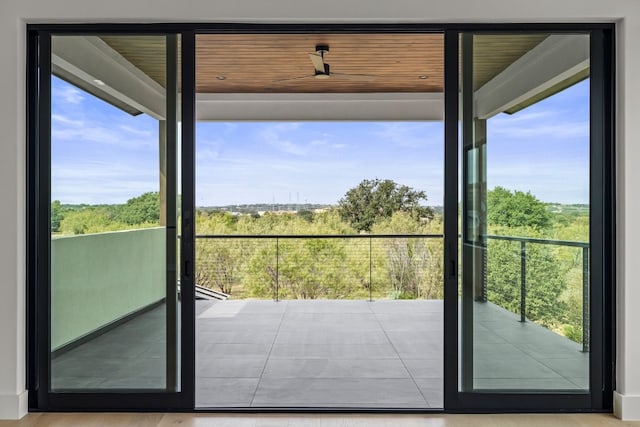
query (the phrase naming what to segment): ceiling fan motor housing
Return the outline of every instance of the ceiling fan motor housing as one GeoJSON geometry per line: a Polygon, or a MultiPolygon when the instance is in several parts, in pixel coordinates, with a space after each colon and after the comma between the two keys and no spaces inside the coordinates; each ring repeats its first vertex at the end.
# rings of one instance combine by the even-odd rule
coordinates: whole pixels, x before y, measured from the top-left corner
{"type": "Polygon", "coordinates": [[[316,75],[314,75],[318,78],[328,78],[330,75],[330,68],[329,64],[324,63],[324,73],[322,73],[316,72],[316,75]]]}
{"type": "Polygon", "coordinates": [[[329,52],[329,46],[324,44],[318,44],[315,49],[317,53],[323,55],[328,52],[329,52]]]}

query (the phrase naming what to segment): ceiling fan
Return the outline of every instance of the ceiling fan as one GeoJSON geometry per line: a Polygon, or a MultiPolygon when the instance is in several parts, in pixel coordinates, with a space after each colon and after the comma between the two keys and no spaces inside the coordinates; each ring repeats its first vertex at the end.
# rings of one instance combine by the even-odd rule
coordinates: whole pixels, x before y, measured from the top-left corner
{"type": "Polygon", "coordinates": [[[274,82],[278,82],[296,80],[311,78],[322,79],[328,79],[336,77],[353,80],[368,81],[375,81],[376,76],[361,74],[355,74],[335,73],[330,71],[330,65],[324,61],[325,56],[329,51],[329,46],[327,45],[320,44],[315,46],[315,53],[309,53],[309,57],[314,67],[314,74],[297,77],[280,79],[274,80],[274,82]]]}

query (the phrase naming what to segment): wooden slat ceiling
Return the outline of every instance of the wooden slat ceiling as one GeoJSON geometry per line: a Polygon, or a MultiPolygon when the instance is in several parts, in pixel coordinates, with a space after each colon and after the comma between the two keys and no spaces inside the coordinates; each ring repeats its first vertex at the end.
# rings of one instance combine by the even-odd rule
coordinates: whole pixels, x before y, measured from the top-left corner
{"type": "Polygon", "coordinates": [[[242,34],[216,35],[199,35],[196,40],[197,92],[207,93],[260,92],[305,92],[309,93],[326,92],[337,93],[360,92],[441,92],[444,78],[443,55],[443,36],[439,34],[278,34],[252,35],[242,34]],[[329,63],[331,72],[345,74],[341,76],[334,75],[327,79],[317,79],[313,77],[314,69],[308,54],[315,52],[315,47],[320,44],[329,46],[329,51],[325,56],[325,63],[329,63]]]}
{"type": "Polygon", "coordinates": [[[474,52],[473,57],[474,88],[478,89],[498,74],[523,55],[535,47],[546,38],[549,34],[539,34],[511,35],[475,35],[474,38],[473,48],[474,52]]]}
{"type": "MultiPolygon", "coordinates": [[[[201,93],[351,93],[384,92],[442,92],[444,83],[443,35],[439,34],[203,34],[196,37],[196,92],[201,93]],[[333,75],[328,79],[313,78],[314,69],[308,54],[314,52],[317,44],[329,45],[329,51],[324,58],[332,73],[342,73],[348,76],[333,75]],[[364,78],[352,74],[370,76],[364,78]]],[[[542,41],[547,35],[481,35],[474,37],[474,86],[480,87],[542,41]]],[[[104,41],[157,82],[163,86],[165,82],[165,42],[163,36],[101,36],[104,41]]]]}
{"type": "Polygon", "coordinates": [[[103,41],[159,84],[165,88],[166,60],[166,47],[165,36],[149,36],[145,35],[137,36],[130,36],[110,35],[100,37],[103,41]]]}

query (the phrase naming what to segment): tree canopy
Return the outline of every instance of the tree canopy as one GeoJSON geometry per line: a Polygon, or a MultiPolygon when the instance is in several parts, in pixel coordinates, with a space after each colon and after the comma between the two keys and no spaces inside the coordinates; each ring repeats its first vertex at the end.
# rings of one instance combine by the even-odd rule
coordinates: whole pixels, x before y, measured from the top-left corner
{"type": "Polygon", "coordinates": [[[529,192],[524,192],[516,190],[511,191],[497,185],[493,190],[489,191],[487,196],[488,208],[488,221],[490,224],[510,227],[530,227],[539,230],[548,228],[551,224],[551,215],[548,211],[546,205],[529,192]]]}
{"type": "Polygon", "coordinates": [[[129,225],[149,223],[158,223],[160,217],[159,194],[158,192],[148,192],[130,199],[116,211],[115,218],[116,220],[129,225]]]}
{"type": "Polygon", "coordinates": [[[60,224],[64,217],[63,210],[60,200],[54,200],[51,204],[51,232],[59,232],[60,228],[60,224]]]}
{"type": "Polygon", "coordinates": [[[347,191],[344,197],[339,200],[338,205],[341,218],[358,231],[370,231],[372,227],[378,220],[391,217],[394,212],[409,212],[415,220],[425,217],[430,218],[434,215],[431,209],[420,205],[421,200],[426,202],[427,198],[425,191],[417,190],[405,185],[400,185],[389,179],[381,180],[376,178],[372,180],[365,179],[355,187],[347,191]]]}

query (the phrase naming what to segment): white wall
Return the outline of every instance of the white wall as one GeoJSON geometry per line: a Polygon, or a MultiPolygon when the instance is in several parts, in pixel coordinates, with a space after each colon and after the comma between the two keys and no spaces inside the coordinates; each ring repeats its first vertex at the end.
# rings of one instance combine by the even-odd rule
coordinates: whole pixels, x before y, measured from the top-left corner
{"type": "Polygon", "coordinates": [[[268,1],[254,0],[213,1],[209,0],[56,0],[1,0],[0,5],[0,121],[0,192],[0,224],[4,225],[0,242],[0,406],[0,418],[17,418],[26,412],[25,369],[25,132],[25,22],[167,22],[171,21],[230,22],[547,22],[618,22],[618,148],[619,220],[618,252],[619,256],[618,291],[618,375],[616,401],[616,412],[625,419],[640,419],[640,334],[634,328],[640,325],[640,270],[634,267],[634,261],[640,260],[640,197],[636,193],[634,184],[640,183],[640,144],[632,142],[640,139],[640,73],[640,49],[636,46],[640,36],[640,2],[636,0],[443,0],[436,1],[420,0],[371,1],[365,0],[272,0],[268,1]]]}

